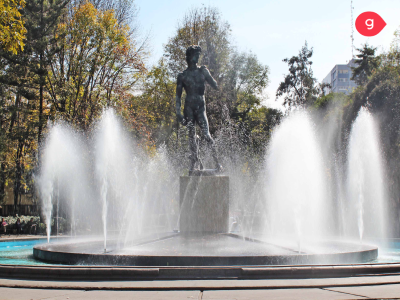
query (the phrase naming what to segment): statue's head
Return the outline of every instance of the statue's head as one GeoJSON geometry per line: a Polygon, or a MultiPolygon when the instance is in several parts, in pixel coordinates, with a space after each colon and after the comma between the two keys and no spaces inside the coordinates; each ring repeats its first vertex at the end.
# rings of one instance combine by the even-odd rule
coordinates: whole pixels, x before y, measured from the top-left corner
{"type": "Polygon", "coordinates": [[[192,61],[193,62],[197,63],[201,52],[201,47],[197,45],[192,45],[188,47],[186,51],[186,60],[188,64],[192,61]]]}

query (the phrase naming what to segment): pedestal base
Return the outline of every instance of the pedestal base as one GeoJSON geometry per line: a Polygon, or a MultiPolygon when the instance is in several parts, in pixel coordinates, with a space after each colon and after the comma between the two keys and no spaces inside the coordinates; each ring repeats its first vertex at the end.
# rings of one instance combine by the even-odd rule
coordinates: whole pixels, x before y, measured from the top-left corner
{"type": "Polygon", "coordinates": [[[229,176],[180,176],[180,232],[219,233],[226,233],[229,229],[229,176]]]}

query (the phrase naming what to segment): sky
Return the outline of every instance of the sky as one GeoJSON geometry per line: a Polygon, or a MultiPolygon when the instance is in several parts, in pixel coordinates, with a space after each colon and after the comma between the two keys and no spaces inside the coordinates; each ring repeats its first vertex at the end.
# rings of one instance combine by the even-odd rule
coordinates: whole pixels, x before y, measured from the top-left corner
{"type": "MultiPolygon", "coordinates": [[[[275,101],[275,94],[280,82],[288,71],[288,67],[282,60],[298,54],[305,41],[315,50],[312,58],[314,75],[320,83],[336,64],[346,64],[351,58],[351,0],[328,1],[324,0],[246,0],[134,0],[139,11],[138,22],[143,34],[150,34],[151,56],[148,63],[154,64],[160,59],[163,53],[163,45],[167,43],[169,38],[175,35],[178,23],[189,9],[204,5],[218,8],[223,19],[231,25],[233,43],[239,51],[250,51],[256,55],[261,63],[270,67],[270,82],[265,92],[268,98],[263,103],[270,107],[281,108],[281,100],[275,101]]],[[[372,11],[379,14],[388,25],[377,35],[373,37],[365,37],[358,33],[354,26],[354,46],[358,48],[366,42],[373,46],[378,47],[379,53],[389,49],[395,30],[400,28],[400,0],[353,0],[353,26],[358,15],[367,11],[372,11]]]]}

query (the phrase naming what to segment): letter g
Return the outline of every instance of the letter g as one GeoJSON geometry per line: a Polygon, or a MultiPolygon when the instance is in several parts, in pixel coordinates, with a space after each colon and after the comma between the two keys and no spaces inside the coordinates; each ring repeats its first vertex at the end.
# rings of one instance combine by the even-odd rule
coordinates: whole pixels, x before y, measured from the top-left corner
{"type": "Polygon", "coordinates": [[[367,25],[368,29],[369,30],[373,29],[374,25],[374,19],[367,19],[365,23],[367,25]]]}

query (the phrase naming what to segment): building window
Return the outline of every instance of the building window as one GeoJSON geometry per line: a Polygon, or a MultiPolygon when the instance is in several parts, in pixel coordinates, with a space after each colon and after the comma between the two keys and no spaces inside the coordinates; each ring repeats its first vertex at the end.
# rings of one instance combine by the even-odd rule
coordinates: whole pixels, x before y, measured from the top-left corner
{"type": "Polygon", "coordinates": [[[350,72],[347,70],[339,70],[339,73],[342,74],[347,74],[350,72]]]}
{"type": "Polygon", "coordinates": [[[348,80],[345,78],[339,78],[339,82],[345,82],[348,80]]]}

